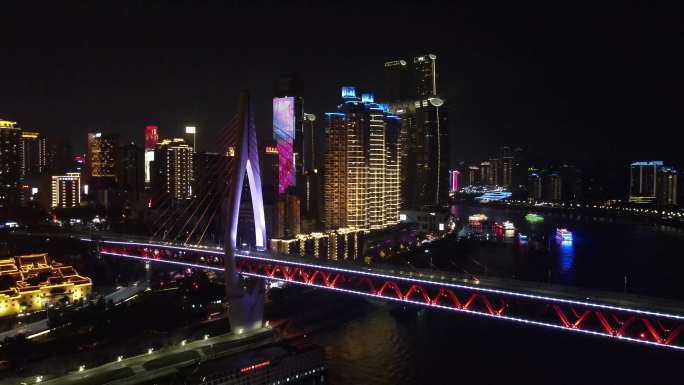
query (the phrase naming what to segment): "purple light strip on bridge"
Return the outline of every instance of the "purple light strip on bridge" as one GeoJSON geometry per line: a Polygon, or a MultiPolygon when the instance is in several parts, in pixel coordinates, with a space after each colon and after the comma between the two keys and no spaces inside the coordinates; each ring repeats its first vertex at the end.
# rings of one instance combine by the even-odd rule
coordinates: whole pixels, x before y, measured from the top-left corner
{"type": "Polygon", "coordinates": [[[641,340],[635,338],[619,336],[593,331],[566,327],[558,325],[537,321],[528,320],[520,318],[501,315],[494,315],[489,313],[434,304],[428,304],[421,302],[377,295],[340,288],[329,287],[317,284],[309,284],[297,281],[290,281],[280,278],[274,278],[252,273],[241,273],[241,274],[254,277],[280,281],[288,283],[295,283],[301,285],[333,290],[345,293],[368,296],[376,299],[380,298],[400,302],[409,303],[417,305],[433,307],[439,309],[488,317],[489,318],[506,320],[524,324],[540,326],[560,330],[577,332],[590,335],[606,337],[617,339],[623,341],[667,348],[684,351],[684,346],[660,344],[656,342],[641,340]]]}
{"type": "MultiPolygon", "coordinates": [[[[350,274],[358,274],[387,279],[394,279],[410,282],[432,285],[441,285],[449,287],[517,297],[555,302],[573,305],[578,305],[595,308],[618,311],[682,320],[684,320],[684,316],[680,315],[616,306],[600,304],[524,293],[459,284],[450,283],[442,281],[431,281],[423,279],[401,276],[396,276],[365,271],[347,269],[322,265],[310,264],[301,262],[257,256],[249,254],[236,253],[237,257],[249,259],[265,261],[275,263],[281,263],[331,271],[342,272],[350,274]]],[[[152,247],[169,248],[179,250],[195,252],[200,252],[218,255],[225,255],[222,251],[198,248],[184,247],[150,243],[125,242],[115,241],[102,241],[105,243],[111,243],[125,245],[135,245],[147,247],[152,247]]],[[[189,264],[194,267],[215,269],[208,266],[189,264]]],[[[173,262],[179,264],[185,262],[173,262]]]]}
{"type": "MultiPolygon", "coordinates": [[[[309,284],[297,281],[291,281],[281,278],[251,273],[241,272],[240,274],[263,279],[274,280],[301,285],[336,291],[349,294],[361,295],[377,299],[379,298],[392,301],[408,303],[440,309],[469,314],[510,321],[523,324],[547,327],[552,329],[577,332],[588,335],[607,337],[627,342],[642,344],[684,351],[684,346],[660,344],[652,341],[646,341],[628,337],[618,336],[608,334],[589,330],[570,328],[558,325],[537,321],[528,320],[520,318],[501,315],[494,315],[484,312],[450,307],[437,304],[428,304],[421,302],[377,295],[362,292],[339,288],[329,287],[322,285],[313,283],[309,284]]],[[[173,261],[134,256],[125,254],[109,252],[101,252],[101,254],[128,258],[150,262],[155,262],[166,263],[196,268],[223,271],[223,268],[214,267],[184,262],[173,261]]]]}

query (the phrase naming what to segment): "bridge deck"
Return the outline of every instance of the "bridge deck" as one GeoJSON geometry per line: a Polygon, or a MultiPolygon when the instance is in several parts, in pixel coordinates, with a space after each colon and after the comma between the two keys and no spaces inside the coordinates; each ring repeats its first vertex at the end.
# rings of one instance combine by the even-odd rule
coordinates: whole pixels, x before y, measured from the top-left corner
{"type": "MultiPolygon", "coordinates": [[[[379,275],[412,281],[422,281],[462,286],[471,289],[517,295],[547,297],[554,299],[635,309],[671,315],[684,319],[684,301],[673,299],[659,298],[634,294],[561,285],[494,277],[468,277],[464,275],[432,270],[420,269],[407,270],[401,266],[376,266],[370,267],[344,261],[334,261],[296,257],[288,255],[246,250],[238,252],[238,257],[269,259],[276,259],[294,264],[309,265],[324,269],[337,270],[345,270],[360,274],[379,275]]],[[[160,242],[141,237],[133,237],[119,234],[102,232],[87,235],[80,233],[33,233],[22,231],[12,231],[17,234],[47,237],[65,237],[85,241],[100,240],[106,242],[136,243],[164,248],[178,248],[200,253],[223,254],[223,250],[218,245],[189,246],[173,243],[160,242]]]]}

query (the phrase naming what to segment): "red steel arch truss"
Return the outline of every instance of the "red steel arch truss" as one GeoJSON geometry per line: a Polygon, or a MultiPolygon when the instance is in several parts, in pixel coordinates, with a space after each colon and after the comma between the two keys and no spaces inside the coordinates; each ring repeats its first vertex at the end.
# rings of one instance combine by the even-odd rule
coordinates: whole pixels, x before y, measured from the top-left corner
{"type": "MultiPolygon", "coordinates": [[[[556,298],[490,288],[446,283],[441,281],[380,274],[369,271],[348,269],[341,264],[337,267],[329,264],[316,264],[315,260],[304,262],[297,262],[246,253],[237,253],[236,258],[236,270],[243,275],[287,282],[371,297],[513,321],[623,340],[684,350],[684,317],[676,315],[561,298],[556,298]]],[[[99,246],[101,254],[169,263],[204,269],[223,270],[222,252],[179,247],[135,244],[122,244],[103,243],[99,246]]]]}

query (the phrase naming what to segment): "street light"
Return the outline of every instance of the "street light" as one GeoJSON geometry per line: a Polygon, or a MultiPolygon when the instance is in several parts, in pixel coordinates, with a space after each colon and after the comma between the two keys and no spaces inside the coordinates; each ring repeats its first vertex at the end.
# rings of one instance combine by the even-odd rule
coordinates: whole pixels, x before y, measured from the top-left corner
{"type": "Polygon", "coordinates": [[[78,370],[79,372],[83,372],[85,369],[85,365],[80,365],[78,370]]]}
{"type": "Polygon", "coordinates": [[[188,341],[184,339],[184,340],[181,341],[181,346],[185,346],[187,342],[188,341]]]}
{"type": "Polygon", "coordinates": [[[154,349],[152,348],[148,348],[147,353],[148,355],[153,353],[154,349]]]}
{"type": "Polygon", "coordinates": [[[120,354],[117,358],[117,362],[121,362],[123,360],[123,356],[121,355],[120,354]]]}

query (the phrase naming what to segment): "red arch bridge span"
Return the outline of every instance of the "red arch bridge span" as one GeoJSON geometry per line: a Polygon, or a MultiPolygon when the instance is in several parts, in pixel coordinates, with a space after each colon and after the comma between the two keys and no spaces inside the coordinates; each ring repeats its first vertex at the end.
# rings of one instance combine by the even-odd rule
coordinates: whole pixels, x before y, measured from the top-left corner
{"type": "MultiPolygon", "coordinates": [[[[352,294],[492,318],[610,338],[623,341],[684,350],[684,309],[675,303],[640,297],[630,297],[617,293],[586,296],[586,291],[580,295],[575,289],[544,286],[516,281],[475,282],[460,278],[443,276],[440,272],[426,273],[407,273],[369,268],[336,262],[278,256],[263,252],[245,251],[236,253],[236,269],[242,275],[303,285],[352,294]]],[[[148,242],[100,241],[97,246],[100,254],[136,260],[173,264],[193,268],[224,271],[223,251],[215,248],[187,247],[179,245],[148,242]]]]}

